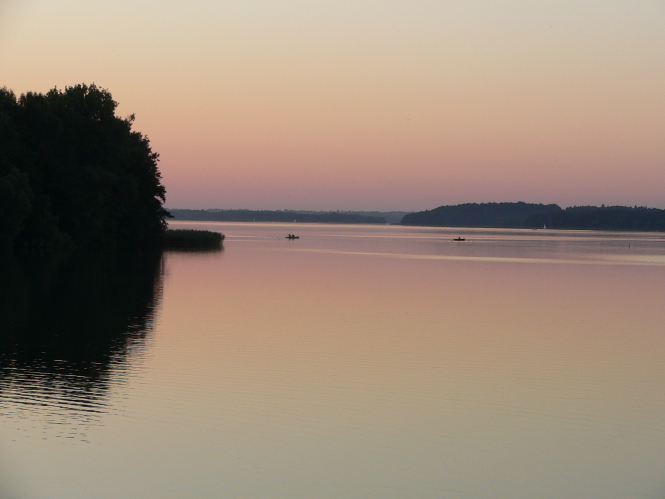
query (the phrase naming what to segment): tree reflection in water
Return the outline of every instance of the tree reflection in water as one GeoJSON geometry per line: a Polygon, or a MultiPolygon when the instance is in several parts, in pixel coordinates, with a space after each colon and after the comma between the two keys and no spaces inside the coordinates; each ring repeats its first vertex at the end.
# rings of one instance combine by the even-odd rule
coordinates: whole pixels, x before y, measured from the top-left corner
{"type": "Polygon", "coordinates": [[[163,273],[161,254],[138,257],[110,257],[106,255],[79,255],[64,257],[41,257],[23,261],[7,256],[0,259],[0,322],[2,329],[0,336],[0,417],[34,417],[37,412],[45,423],[64,424],[62,431],[71,433],[63,436],[86,439],[77,423],[92,423],[107,411],[108,396],[114,380],[119,380],[146,345],[161,296],[163,273]],[[73,436],[68,428],[73,424],[78,428],[73,436]]]}

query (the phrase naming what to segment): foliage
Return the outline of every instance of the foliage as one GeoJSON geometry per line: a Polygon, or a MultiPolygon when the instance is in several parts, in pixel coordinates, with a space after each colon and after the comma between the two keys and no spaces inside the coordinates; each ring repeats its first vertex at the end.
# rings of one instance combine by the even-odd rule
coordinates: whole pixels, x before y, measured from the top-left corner
{"type": "Polygon", "coordinates": [[[271,210],[203,210],[181,209],[171,209],[174,219],[183,220],[219,221],[248,222],[291,222],[296,221],[300,223],[334,223],[365,224],[385,224],[387,219],[383,216],[368,215],[355,212],[317,212],[282,210],[277,211],[271,210]]]}
{"type": "Polygon", "coordinates": [[[405,215],[402,220],[402,225],[441,226],[458,227],[500,227],[505,228],[524,227],[528,216],[539,213],[553,213],[562,209],[554,204],[547,205],[519,202],[515,203],[470,203],[453,206],[442,206],[435,209],[422,212],[418,212],[405,215]]]}
{"type": "Polygon", "coordinates": [[[179,229],[175,230],[169,229],[163,233],[163,245],[165,249],[176,249],[180,248],[189,249],[220,249],[225,236],[221,233],[202,230],[193,230],[179,229]]]}
{"type": "Polygon", "coordinates": [[[30,189],[29,180],[26,174],[21,172],[16,168],[12,168],[7,175],[0,177],[0,225],[3,229],[0,233],[0,246],[6,247],[11,245],[16,237],[23,229],[27,218],[32,210],[32,201],[33,195],[30,189]]]}
{"type": "Polygon", "coordinates": [[[69,241],[78,247],[103,246],[134,247],[155,242],[166,228],[165,191],[157,165],[159,156],[151,150],[148,139],[132,128],[134,117],[120,118],[115,115],[117,105],[109,92],[94,85],[81,84],[61,91],[55,88],[44,94],[29,92],[18,97],[6,88],[0,89],[0,242],[29,248],[59,245],[69,241]]]}
{"type": "Polygon", "coordinates": [[[655,231],[665,231],[665,210],[641,207],[603,206],[599,207],[589,206],[574,206],[559,212],[533,215],[528,218],[526,223],[533,227],[541,227],[546,226],[553,229],[577,229],[655,231]]]}

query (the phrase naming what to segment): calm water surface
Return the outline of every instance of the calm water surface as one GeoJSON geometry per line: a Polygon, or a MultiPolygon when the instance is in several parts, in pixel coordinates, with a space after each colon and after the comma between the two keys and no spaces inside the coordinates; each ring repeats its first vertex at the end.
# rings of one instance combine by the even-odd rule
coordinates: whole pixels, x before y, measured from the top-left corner
{"type": "Polygon", "coordinates": [[[36,270],[6,264],[1,270],[4,332],[0,345],[0,498],[254,497],[656,498],[665,497],[665,235],[650,234],[313,225],[178,223],[172,225],[222,231],[227,236],[224,251],[203,253],[168,252],[155,264],[111,268],[94,261],[45,266],[36,270]],[[299,240],[285,240],[287,232],[301,235],[299,240]],[[466,242],[451,241],[460,234],[466,242]]]}

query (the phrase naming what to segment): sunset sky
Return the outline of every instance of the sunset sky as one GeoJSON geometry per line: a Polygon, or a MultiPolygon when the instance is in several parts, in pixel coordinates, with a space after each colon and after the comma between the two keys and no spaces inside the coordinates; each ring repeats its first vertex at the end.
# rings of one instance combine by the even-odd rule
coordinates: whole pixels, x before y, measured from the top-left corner
{"type": "Polygon", "coordinates": [[[0,83],[19,94],[92,82],[111,91],[121,116],[136,113],[135,128],[150,137],[153,149],[161,154],[160,168],[167,191],[167,207],[344,210],[419,210],[466,202],[517,201],[556,203],[562,206],[605,203],[665,208],[665,1],[603,1],[345,0],[324,1],[272,0],[146,0],[82,1],[0,0],[0,83]]]}

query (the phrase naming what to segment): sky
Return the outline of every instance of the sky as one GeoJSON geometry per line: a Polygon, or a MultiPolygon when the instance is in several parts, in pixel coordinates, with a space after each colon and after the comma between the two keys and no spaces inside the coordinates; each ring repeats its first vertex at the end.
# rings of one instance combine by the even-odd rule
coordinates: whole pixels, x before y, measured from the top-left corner
{"type": "Polygon", "coordinates": [[[153,150],[158,152],[168,208],[218,208],[332,210],[422,210],[457,203],[517,201],[571,205],[633,205],[665,208],[665,1],[503,0],[381,0],[130,0],[0,0],[0,84],[19,94],[93,83],[112,92],[120,116],[136,115],[134,128],[150,138],[153,150]]]}

